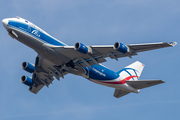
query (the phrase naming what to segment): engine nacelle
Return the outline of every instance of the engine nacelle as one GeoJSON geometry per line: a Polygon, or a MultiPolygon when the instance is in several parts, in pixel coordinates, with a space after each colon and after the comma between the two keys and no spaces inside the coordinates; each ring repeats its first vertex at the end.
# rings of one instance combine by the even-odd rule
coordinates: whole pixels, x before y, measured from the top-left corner
{"type": "Polygon", "coordinates": [[[74,46],[74,48],[75,50],[80,52],[84,54],[91,53],[92,53],[92,49],[89,47],[88,47],[81,43],[77,42],[74,46]]]}
{"type": "Polygon", "coordinates": [[[125,54],[125,53],[130,52],[129,47],[121,43],[117,42],[115,43],[113,48],[116,50],[125,54]]]}
{"type": "Polygon", "coordinates": [[[31,87],[34,83],[32,79],[30,77],[23,75],[20,80],[22,83],[26,85],[31,87]]]}
{"type": "Polygon", "coordinates": [[[33,64],[27,62],[23,62],[21,66],[22,68],[23,69],[28,72],[31,73],[33,73],[35,70],[35,68],[33,64]]]}

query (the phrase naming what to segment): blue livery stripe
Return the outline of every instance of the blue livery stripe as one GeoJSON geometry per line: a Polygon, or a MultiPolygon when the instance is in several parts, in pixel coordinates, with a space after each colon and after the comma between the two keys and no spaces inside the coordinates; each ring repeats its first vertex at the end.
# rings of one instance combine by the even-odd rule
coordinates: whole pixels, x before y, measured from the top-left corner
{"type": "Polygon", "coordinates": [[[12,27],[28,34],[33,37],[37,38],[41,41],[45,43],[47,43],[51,45],[62,46],[67,46],[67,45],[54,38],[49,35],[46,34],[40,30],[39,30],[34,27],[27,24],[11,20],[10,20],[8,24],[8,26],[12,27]]]}

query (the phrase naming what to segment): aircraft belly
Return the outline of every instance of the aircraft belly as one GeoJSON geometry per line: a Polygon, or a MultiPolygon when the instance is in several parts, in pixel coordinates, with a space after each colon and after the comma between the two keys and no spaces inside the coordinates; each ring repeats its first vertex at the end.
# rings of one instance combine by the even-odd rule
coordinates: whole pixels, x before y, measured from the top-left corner
{"type": "Polygon", "coordinates": [[[33,37],[30,35],[26,33],[21,31],[14,28],[10,28],[9,26],[8,31],[9,32],[14,31],[17,35],[19,37],[15,37],[18,41],[28,46],[33,49],[39,54],[46,59],[52,62],[57,65],[60,65],[68,62],[72,59],[66,57],[66,56],[63,55],[58,52],[53,50],[54,49],[51,49],[43,42],[37,38],[33,37]]]}
{"type": "Polygon", "coordinates": [[[90,80],[98,84],[103,85],[105,86],[114,88],[122,90],[126,90],[127,92],[127,86],[125,84],[121,84],[115,85],[117,84],[112,84],[104,83],[92,80],[90,80]]]}
{"type": "Polygon", "coordinates": [[[91,79],[89,79],[89,80],[98,84],[103,85],[109,87],[116,88],[117,89],[126,91],[130,92],[139,93],[139,90],[138,89],[134,89],[134,88],[125,83],[126,84],[114,84],[104,83],[100,81],[91,79]]]}
{"type": "Polygon", "coordinates": [[[98,80],[94,80],[89,78],[86,78],[93,82],[98,84],[103,85],[105,86],[114,88],[114,84],[110,84],[99,82],[98,80]]]}
{"type": "Polygon", "coordinates": [[[45,42],[42,46],[43,46],[43,52],[40,53],[42,56],[54,63],[59,66],[60,65],[68,63],[71,59],[64,55],[55,50],[50,48],[45,42]]]}
{"type": "Polygon", "coordinates": [[[47,50],[49,49],[42,45],[44,44],[44,43],[37,39],[29,35],[24,33],[17,30],[13,30],[18,36],[18,38],[16,38],[17,40],[33,49],[44,58],[56,64],[59,63],[57,64],[62,64],[62,63],[61,59],[59,59],[54,55],[53,51],[47,50]]]}
{"type": "Polygon", "coordinates": [[[19,37],[15,37],[18,41],[24,44],[37,51],[41,49],[42,49],[43,42],[36,39],[28,34],[26,34],[26,33],[14,28],[9,27],[8,30],[8,32],[14,31],[17,35],[19,37]]]}

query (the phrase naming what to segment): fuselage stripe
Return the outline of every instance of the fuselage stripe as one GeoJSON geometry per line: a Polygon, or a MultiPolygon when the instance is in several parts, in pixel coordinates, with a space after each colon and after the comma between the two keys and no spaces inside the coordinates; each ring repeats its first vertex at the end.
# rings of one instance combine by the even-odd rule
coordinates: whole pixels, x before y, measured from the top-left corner
{"type": "Polygon", "coordinates": [[[107,82],[96,80],[92,80],[90,81],[103,83],[110,84],[125,84],[127,80],[128,81],[131,79],[137,77],[135,78],[139,78],[139,76],[129,76],[124,79],[119,81],[107,82]]]}
{"type": "Polygon", "coordinates": [[[40,32],[42,34],[44,34],[44,39],[43,39],[40,37],[39,37],[32,33],[34,31],[28,31],[22,27],[17,27],[13,25],[8,24],[7,26],[13,28],[11,29],[15,29],[22,32],[27,34],[34,38],[35,38],[44,43],[50,44],[50,45],[61,46],[65,46],[67,45],[62,42],[56,39],[45,33],[41,32],[41,31],[36,29],[31,26],[32,28],[33,29],[40,32]],[[48,39],[51,39],[51,44],[50,42],[48,39]],[[47,40],[46,38],[47,36],[47,40]]]}

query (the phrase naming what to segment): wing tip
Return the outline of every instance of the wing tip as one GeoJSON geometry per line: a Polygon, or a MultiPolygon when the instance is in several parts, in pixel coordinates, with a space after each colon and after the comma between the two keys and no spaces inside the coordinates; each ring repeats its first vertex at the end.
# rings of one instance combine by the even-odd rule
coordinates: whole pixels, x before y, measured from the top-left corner
{"type": "Polygon", "coordinates": [[[161,80],[160,79],[161,83],[165,83],[165,81],[161,80]]]}

